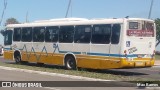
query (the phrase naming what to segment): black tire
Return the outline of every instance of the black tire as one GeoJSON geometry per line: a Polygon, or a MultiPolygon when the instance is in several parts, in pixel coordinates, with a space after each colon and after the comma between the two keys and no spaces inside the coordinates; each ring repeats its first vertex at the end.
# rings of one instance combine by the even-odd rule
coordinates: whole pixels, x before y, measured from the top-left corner
{"type": "Polygon", "coordinates": [[[37,63],[38,68],[39,67],[43,67],[44,65],[44,63],[37,63]]]}
{"type": "Polygon", "coordinates": [[[28,64],[28,61],[22,61],[21,59],[20,63],[26,65],[28,64]]]}
{"type": "Polygon", "coordinates": [[[71,70],[76,70],[76,65],[75,58],[72,56],[66,56],[65,61],[65,65],[66,69],[71,70]]]}
{"type": "Polygon", "coordinates": [[[13,59],[15,59],[15,63],[17,64],[21,63],[21,57],[19,56],[17,56],[13,59]]]}

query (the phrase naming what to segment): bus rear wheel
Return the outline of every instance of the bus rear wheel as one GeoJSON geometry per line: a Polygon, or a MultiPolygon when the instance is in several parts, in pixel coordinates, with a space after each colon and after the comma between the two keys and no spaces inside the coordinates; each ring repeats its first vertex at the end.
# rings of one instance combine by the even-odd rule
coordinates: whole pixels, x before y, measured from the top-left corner
{"type": "Polygon", "coordinates": [[[66,69],[71,70],[76,70],[76,65],[75,58],[73,56],[69,55],[70,56],[66,56],[65,61],[65,65],[66,69]]]}

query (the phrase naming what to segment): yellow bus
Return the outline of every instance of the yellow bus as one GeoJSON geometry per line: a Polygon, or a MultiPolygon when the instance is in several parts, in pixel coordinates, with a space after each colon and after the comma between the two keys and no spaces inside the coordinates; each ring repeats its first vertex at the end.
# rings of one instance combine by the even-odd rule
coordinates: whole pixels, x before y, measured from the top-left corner
{"type": "Polygon", "coordinates": [[[153,20],[140,18],[129,18],[99,19],[72,18],[62,18],[60,19],[55,19],[35,21],[30,23],[16,24],[11,24],[6,26],[4,37],[4,58],[7,60],[13,60],[18,63],[25,61],[29,62],[55,65],[64,66],[68,69],[75,69],[78,67],[84,68],[99,69],[123,68],[146,67],[150,67],[154,65],[155,46],[156,38],[155,24],[153,20]]]}

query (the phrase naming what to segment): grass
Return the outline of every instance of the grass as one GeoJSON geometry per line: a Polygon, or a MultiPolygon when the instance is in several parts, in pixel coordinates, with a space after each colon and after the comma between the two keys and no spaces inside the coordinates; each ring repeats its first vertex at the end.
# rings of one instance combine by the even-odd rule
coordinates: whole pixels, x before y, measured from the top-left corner
{"type": "Polygon", "coordinates": [[[26,64],[16,64],[12,62],[13,63],[6,63],[0,62],[0,66],[4,66],[18,68],[31,70],[40,71],[55,73],[59,73],[64,74],[73,75],[86,77],[93,78],[103,79],[110,80],[128,81],[150,81],[154,79],[148,78],[144,78],[135,76],[134,77],[135,73],[119,72],[114,71],[110,70],[100,70],[86,69],[70,70],[65,70],[64,67],[52,66],[54,65],[50,66],[52,65],[37,66],[37,64],[30,64],[32,63],[26,64]]]}
{"type": "Polygon", "coordinates": [[[160,60],[160,55],[155,55],[155,59],[158,60],[160,60]]]}

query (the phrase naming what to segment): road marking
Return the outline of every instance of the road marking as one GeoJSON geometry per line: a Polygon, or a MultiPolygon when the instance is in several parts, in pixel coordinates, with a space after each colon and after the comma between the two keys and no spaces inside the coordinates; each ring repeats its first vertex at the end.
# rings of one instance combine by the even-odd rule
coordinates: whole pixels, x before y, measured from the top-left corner
{"type": "Polygon", "coordinates": [[[56,73],[45,72],[39,71],[30,70],[24,69],[14,68],[10,67],[0,66],[0,69],[8,70],[12,70],[21,72],[32,73],[44,75],[55,76],[63,77],[66,78],[77,79],[81,80],[94,81],[113,81],[115,80],[111,80],[99,79],[91,78],[80,76],[69,75],[56,73]]]}

